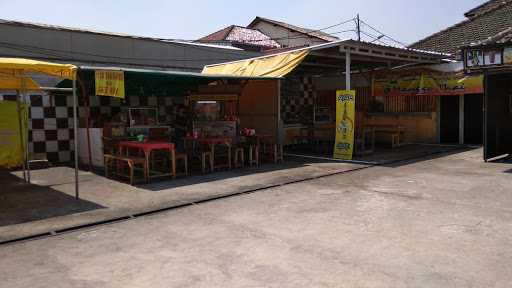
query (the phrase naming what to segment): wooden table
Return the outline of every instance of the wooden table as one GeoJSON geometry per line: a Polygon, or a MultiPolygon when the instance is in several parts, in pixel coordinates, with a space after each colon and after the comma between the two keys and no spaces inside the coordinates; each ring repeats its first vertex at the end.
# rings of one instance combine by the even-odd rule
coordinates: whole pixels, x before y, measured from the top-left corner
{"type": "Polygon", "coordinates": [[[162,142],[156,142],[150,141],[146,142],[128,141],[120,141],[119,144],[120,154],[126,153],[128,156],[128,149],[137,149],[144,152],[145,159],[146,163],[146,169],[145,174],[148,180],[155,177],[167,176],[176,177],[176,170],[175,147],[174,143],[162,142]],[[158,150],[168,150],[170,154],[171,165],[170,170],[170,174],[157,175],[151,176],[150,171],[149,159],[152,152],[158,150]]]}
{"type": "Polygon", "coordinates": [[[232,139],[228,137],[200,137],[196,138],[192,136],[184,136],[185,145],[187,148],[186,142],[194,142],[199,144],[208,146],[210,150],[212,156],[213,162],[213,169],[223,168],[226,167],[231,169],[231,153],[232,139]],[[215,165],[215,145],[226,145],[228,149],[228,163],[225,165],[215,165]]]}
{"type": "Polygon", "coordinates": [[[393,148],[398,147],[402,145],[401,137],[405,132],[405,127],[400,125],[366,125],[367,128],[375,129],[374,130],[375,133],[386,133],[391,135],[391,145],[393,148]]]}

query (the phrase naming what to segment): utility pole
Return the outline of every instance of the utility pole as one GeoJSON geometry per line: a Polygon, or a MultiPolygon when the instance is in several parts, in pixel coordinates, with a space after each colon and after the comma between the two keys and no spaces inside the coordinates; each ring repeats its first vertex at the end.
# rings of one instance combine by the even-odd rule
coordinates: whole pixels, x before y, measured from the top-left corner
{"type": "Polygon", "coordinates": [[[360,17],[358,12],[356,19],[356,31],[357,33],[358,41],[361,41],[361,37],[360,22],[360,17]]]}

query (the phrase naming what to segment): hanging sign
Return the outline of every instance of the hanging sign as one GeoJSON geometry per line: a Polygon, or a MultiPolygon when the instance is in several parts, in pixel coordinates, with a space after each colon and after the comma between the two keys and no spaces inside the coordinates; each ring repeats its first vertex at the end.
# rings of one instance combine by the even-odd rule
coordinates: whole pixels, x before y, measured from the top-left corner
{"type": "Polygon", "coordinates": [[[120,98],[125,99],[124,71],[96,70],[95,73],[95,78],[96,96],[108,96],[120,98]]]}
{"type": "Polygon", "coordinates": [[[512,51],[511,47],[499,48],[501,47],[477,47],[475,48],[470,48],[464,51],[464,64],[465,69],[479,69],[487,67],[499,66],[512,64],[512,51]]]}
{"type": "Polygon", "coordinates": [[[354,145],[355,117],[355,90],[338,90],[336,93],[336,135],[334,151],[334,158],[346,160],[351,160],[353,155],[354,145]]]}
{"type": "Polygon", "coordinates": [[[25,105],[20,104],[21,109],[20,113],[22,118],[21,122],[24,129],[20,129],[20,123],[18,111],[18,104],[14,101],[0,101],[0,168],[15,168],[23,165],[24,155],[23,144],[20,137],[26,137],[27,119],[27,115],[25,105]],[[23,132],[23,136],[19,135],[23,132]]]}
{"type": "Polygon", "coordinates": [[[450,95],[473,94],[483,93],[483,75],[468,76],[453,74],[420,73],[420,74],[403,75],[395,74],[388,74],[383,77],[373,80],[373,88],[375,96],[405,96],[428,95],[450,95]]]}

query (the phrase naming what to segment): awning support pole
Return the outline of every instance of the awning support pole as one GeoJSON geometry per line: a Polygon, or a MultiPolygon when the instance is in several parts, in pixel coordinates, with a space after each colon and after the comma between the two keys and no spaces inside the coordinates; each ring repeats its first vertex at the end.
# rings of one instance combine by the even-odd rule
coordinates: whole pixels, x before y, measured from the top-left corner
{"type": "MultiPolygon", "coordinates": [[[[26,134],[24,134],[24,147],[25,159],[26,179],[27,183],[31,183],[30,164],[29,143],[29,127],[27,127],[26,132],[26,134]]],[[[21,76],[21,91],[23,99],[24,107],[26,107],[26,109],[30,109],[30,107],[27,95],[26,88],[25,75],[22,71],[21,76]]]]}
{"type": "Polygon", "coordinates": [[[346,84],[346,90],[351,90],[351,56],[349,48],[347,48],[346,53],[346,59],[345,63],[346,65],[345,69],[346,73],[345,72],[346,84]]]}
{"type": "Polygon", "coordinates": [[[464,122],[465,120],[464,115],[465,117],[465,112],[464,110],[465,106],[464,102],[465,98],[464,99],[464,94],[460,94],[462,95],[459,95],[459,144],[463,145],[464,143],[465,136],[464,133],[465,124],[464,122]]]}
{"type": "Polygon", "coordinates": [[[74,130],[74,150],[75,172],[75,195],[76,199],[79,199],[79,180],[78,159],[78,113],[77,109],[78,103],[76,89],[76,79],[73,79],[73,87],[72,85],[73,93],[73,114],[74,120],[73,124],[74,130]]]}
{"type": "Polygon", "coordinates": [[[23,124],[23,118],[21,102],[21,94],[19,90],[17,90],[16,101],[19,121],[20,145],[22,146],[23,158],[23,178],[26,183],[27,181],[26,164],[27,162],[25,150],[25,146],[23,124]]]}

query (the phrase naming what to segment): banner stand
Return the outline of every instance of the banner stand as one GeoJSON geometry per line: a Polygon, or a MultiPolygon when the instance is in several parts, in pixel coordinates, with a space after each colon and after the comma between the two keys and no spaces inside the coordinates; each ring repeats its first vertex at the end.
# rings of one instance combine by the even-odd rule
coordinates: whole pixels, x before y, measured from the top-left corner
{"type": "Polygon", "coordinates": [[[333,158],[344,160],[352,160],[354,150],[355,118],[355,90],[338,90],[336,93],[336,120],[335,131],[336,135],[334,149],[333,158]]]}

